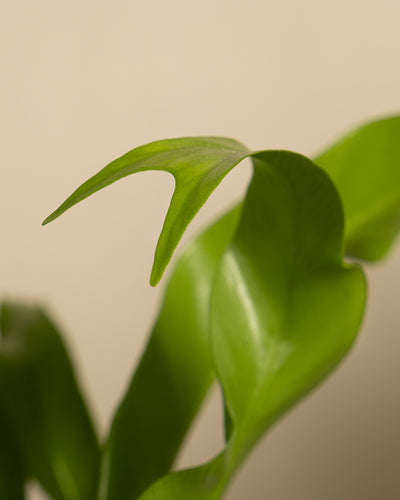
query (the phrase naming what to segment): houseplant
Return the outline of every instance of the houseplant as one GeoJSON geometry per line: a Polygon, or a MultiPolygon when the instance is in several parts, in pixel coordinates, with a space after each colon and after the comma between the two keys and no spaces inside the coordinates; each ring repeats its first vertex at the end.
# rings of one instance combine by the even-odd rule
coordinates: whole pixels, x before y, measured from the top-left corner
{"type": "Polygon", "coordinates": [[[157,284],[189,222],[228,172],[247,156],[253,160],[254,174],[244,201],[229,211],[193,241],[178,260],[166,291],[165,299],[148,344],[126,394],[116,414],[106,443],[100,447],[61,338],[42,310],[26,305],[4,303],[1,309],[0,392],[1,446],[0,498],[23,498],[23,482],[33,475],[54,499],[219,499],[236,470],[258,439],[280,416],[317,385],[335,368],[354,343],[364,311],[366,283],[359,260],[374,261],[381,259],[392,245],[400,225],[400,117],[394,117],[370,123],[351,133],[313,161],[301,155],[286,151],[251,152],[239,142],[223,138],[188,138],[159,141],[135,149],[111,163],[76,190],[44,223],[50,222],[78,202],[128,174],[148,170],[166,170],[175,176],[176,186],[156,250],[150,283],[157,284]],[[209,463],[190,470],[170,473],[176,453],[215,376],[224,392],[226,448],[209,463]]]}

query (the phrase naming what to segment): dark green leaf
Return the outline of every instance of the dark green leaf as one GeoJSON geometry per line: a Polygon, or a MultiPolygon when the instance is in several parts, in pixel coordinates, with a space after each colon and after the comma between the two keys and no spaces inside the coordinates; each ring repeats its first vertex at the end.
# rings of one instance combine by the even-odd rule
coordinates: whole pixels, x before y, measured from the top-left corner
{"type": "Polygon", "coordinates": [[[144,489],[170,469],[184,437],[214,377],[212,369],[208,336],[209,302],[212,283],[219,259],[226,245],[231,239],[239,213],[238,208],[223,218],[190,244],[178,261],[167,288],[164,303],[147,347],[125,397],[114,419],[109,439],[105,449],[103,468],[103,482],[100,496],[101,500],[125,500],[137,498],[144,489]]]}
{"type": "Polygon", "coordinates": [[[0,409],[0,499],[9,500],[24,500],[24,477],[22,460],[19,451],[19,447],[12,428],[2,409],[0,409]]]}
{"type": "Polygon", "coordinates": [[[60,337],[41,309],[17,304],[3,303],[0,310],[1,343],[0,348],[0,403],[4,410],[19,444],[27,474],[36,478],[55,500],[88,500],[95,499],[98,485],[99,453],[98,443],[86,408],[78,388],[68,356],[60,337]]]}
{"type": "Polygon", "coordinates": [[[183,233],[190,222],[211,194],[228,172],[246,156],[249,152],[243,145],[231,139],[208,137],[193,137],[158,141],[136,148],[112,162],[83,184],[54,212],[45,220],[44,224],[52,221],[68,209],[97,191],[130,174],[151,170],[165,170],[174,176],[176,184],[175,189],[157,246],[150,282],[153,286],[158,283],[183,233]]]}
{"type": "Polygon", "coordinates": [[[335,145],[317,158],[316,163],[326,170],[337,187],[343,202],[346,221],[346,254],[361,259],[374,261],[382,258],[390,248],[400,229],[400,116],[387,119],[377,121],[364,126],[345,137],[335,145]]]}

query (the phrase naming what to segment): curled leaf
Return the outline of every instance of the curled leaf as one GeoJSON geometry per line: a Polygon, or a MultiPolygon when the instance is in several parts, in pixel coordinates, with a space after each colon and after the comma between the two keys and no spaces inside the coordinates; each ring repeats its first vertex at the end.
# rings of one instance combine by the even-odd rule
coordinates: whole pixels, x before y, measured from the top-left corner
{"type": "Polygon", "coordinates": [[[158,141],[136,148],[112,162],[83,184],[56,210],[42,224],[46,224],[53,220],[74,205],[97,191],[130,174],[151,170],[163,170],[173,175],[176,182],[175,190],[164,223],[157,245],[150,281],[152,285],[157,285],[183,233],[190,222],[214,190],[230,170],[242,160],[249,152],[243,145],[232,139],[213,137],[193,137],[158,141]]]}

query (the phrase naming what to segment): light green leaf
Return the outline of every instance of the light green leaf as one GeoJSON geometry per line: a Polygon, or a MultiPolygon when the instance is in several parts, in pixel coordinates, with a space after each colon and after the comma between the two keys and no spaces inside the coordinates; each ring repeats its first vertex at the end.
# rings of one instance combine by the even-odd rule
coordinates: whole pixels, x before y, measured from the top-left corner
{"type": "Polygon", "coordinates": [[[78,188],[59,208],[46,218],[43,224],[50,222],[74,205],[99,190],[128,175],[139,172],[151,170],[165,170],[174,176],[176,184],[174,193],[164,223],[157,246],[150,281],[152,285],[157,285],[183,233],[190,222],[211,194],[228,172],[250,152],[243,145],[232,139],[209,137],[195,137],[157,141],[134,149],[109,164],[78,188]]]}
{"type": "Polygon", "coordinates": [[[208,464],[197,468],[167,475],[154,484],[141,496],[141,500],[165,500],[173,498],[188,498],[196,500],[212,500],[220,498],[233,473],[257,440],[279,417],[330,373],[351,347],[359,327],[365,303],[365,280],[360,268],[343,264],[343,215],[339,197],[327,175],[306,158],[289,152],[265,152],[255,155],[255,173],[246,198],[240,222],[232,243],[225,252],[217,272],[211,300],[211,335],[214,357],[232,427],[225,450],[208,464]]]}
{"type": "Polygon", "coordinates": [[[97,492],[100,453],[97,440],[86,408],[78,388],[68,356],[62,341],[54,327],[39,308],[16,304],[2,303],[0,310],[1,343],[0,348],[0,403],[13,430],[20,448],[27,475],[37,479],[54,500],[95,500],[97,492]]]}
{"type": "Polygon", "coordinates": [[[400,117],[393,117],[373,122],[355,130],[317,158],[316,163],[327,171],[339,191],[344,207],[346,222],[346,254],[361,259],[374,261],[382,258],[390,248],[400,229],[400,117]]]}
{"type": "Polygon", "coordinates": [[[125,500],[137,498],[144,489],[161,476],[169,471],[187,431],[214,377],[208,338],[209,304],[212,283],[219,260],[226,246],[230,242],[240,211],[236,209],[225,216],[189,245],[178,260],[167,288],[161,311],[141,361],[128,390],[115,416],[103,458],[103,480],[100,493],[100,500],[125,500]]]}

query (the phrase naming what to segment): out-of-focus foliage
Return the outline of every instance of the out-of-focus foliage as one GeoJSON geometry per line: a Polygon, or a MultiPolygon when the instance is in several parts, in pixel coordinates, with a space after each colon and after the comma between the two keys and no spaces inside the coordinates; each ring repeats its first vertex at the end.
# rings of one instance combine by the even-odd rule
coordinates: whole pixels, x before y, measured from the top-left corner
{"type": "MultiPolygon", "coordinates": [[[[6,441],[0,441],[1,449],[6,443],[6,448],[2,452],[7,454],[7,442],[17,444],[16,448],[6,461],[9,468],[13,467],[13,471],[7,472],[7,478],[22,477],[19,470],[23,470],[25,476],[36,478],[54,500],[86,500],[95,499],[97,494],[100,454],[98,442],[89,415],[78,387],[69,358],[62,341],[54,326],[40,308],[12,303],[3,303],[0,310],[0,329],[1,333],[0,356],[0,406],[10,432],[6,441]]],[[[15,497],[10,496],[0,497],[10,500],[15,497]]]]}

